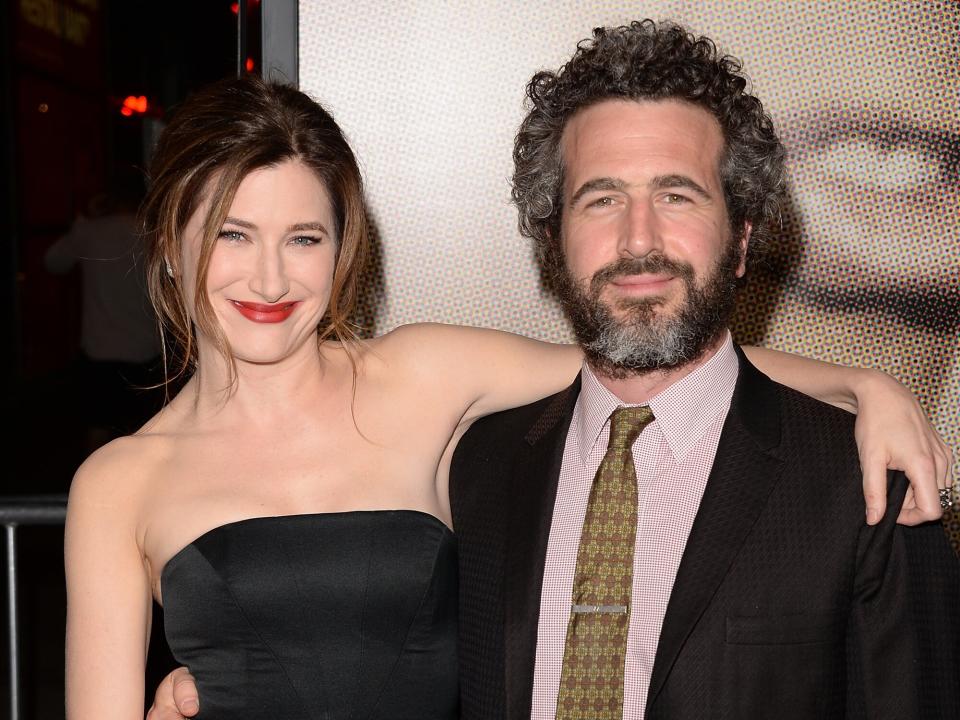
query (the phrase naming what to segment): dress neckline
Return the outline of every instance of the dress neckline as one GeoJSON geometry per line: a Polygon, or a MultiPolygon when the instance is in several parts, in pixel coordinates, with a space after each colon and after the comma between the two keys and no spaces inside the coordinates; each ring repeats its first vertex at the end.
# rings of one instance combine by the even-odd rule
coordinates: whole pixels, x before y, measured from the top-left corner
{"type": "Polygon", "coordinates": [[[159,589],[161,600],[164,582],[169,570],[189,549],[213,534],[235,527],[254,523],[290,520],[300,520],[328,518],[342,518],[348,516],[377,516],[406,515],[414,518],[418,518],[440,528],[442,532],[451,537],[455,537],[454,531],[435,515],[424,511],[412,509],[376,509],[372,510],[353,510],[330,512],[300,513],[273,515],[253,516],[232,521],[215,526],[204,532],[183,546],[168,559],[158,576],[160,585],[159,589]]]}

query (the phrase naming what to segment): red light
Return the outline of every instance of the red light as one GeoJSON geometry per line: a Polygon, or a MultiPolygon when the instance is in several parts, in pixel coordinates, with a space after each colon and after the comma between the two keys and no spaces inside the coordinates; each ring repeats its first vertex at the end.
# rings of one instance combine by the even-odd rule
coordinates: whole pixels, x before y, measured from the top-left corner
{"type": "Polygon", "coordinates": [[[256,66],[252,57],[248,57],[246,60],[245,67],[247,72],[252,72],[256,66]]]}
{"type": "Polygon", "coordinates": [[[231,12],[236,15],[239,13],[239,3],[235,2],[231,4],[231,12]]]}
{"type": "Polygon", "coordinates": [[[135,96],[129,95],[123,101],[120,110],[121,114],[128,117],[135,113],[142,114],[146,112],[149,106],[146,96],[135,96]]]}

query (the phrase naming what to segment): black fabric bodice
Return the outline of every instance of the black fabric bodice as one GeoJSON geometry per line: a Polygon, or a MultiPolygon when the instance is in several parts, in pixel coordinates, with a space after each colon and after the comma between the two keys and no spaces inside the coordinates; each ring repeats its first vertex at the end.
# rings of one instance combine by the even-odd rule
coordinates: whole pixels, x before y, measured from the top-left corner
{"type": "Polygon", "coordinates": [[[202,720],[218,720],[266,717],[285,720],[312,719],[454,720],[458,713],[457,644],[457,544],[451,531],[435,517],[418,511],[396,510],[253,518],[214,528],[184,548],[167,563],[161,576],[166,636],[175,658],[191,670],[198,683],[202,720]]]}

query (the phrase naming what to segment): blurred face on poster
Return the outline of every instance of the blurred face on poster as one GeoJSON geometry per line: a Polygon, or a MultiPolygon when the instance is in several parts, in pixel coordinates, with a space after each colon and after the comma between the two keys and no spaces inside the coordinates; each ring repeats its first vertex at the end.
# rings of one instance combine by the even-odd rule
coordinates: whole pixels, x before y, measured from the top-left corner
{"type": "MultiPolygon", "coordinates": [[[[790,34],[764,33],[758,42],[719,43],[744,58],[746,70],[776,121],[790,153],[792,207],[784,214],[784,235],[796,242],[773,252],[795,256],[787,259],[786,286],[804,302],[829,310],[878,312],[887,317],[938,332],[955,332],[960,326],[960,73],[960,2],[898,2],[880,4],[824,2],[784,10],[790,34]]],[[[747,5],[739,5],[738,16],[749,12],[747,5]]],[[[760,12],[764,3],[748,3],[760,12]]]]}
{"type": "MultiPolygon", "coordinates": [[[[956,410],[960,397],[960,10],[960,2],[900,0],[878,3],[845,3],[833,0],[776,3],[749,0],[729,6],[730,14],[719,13],[719,4],[698,8],[684,4],[676,16],[742,60],[756,93],[772,116],[787,148],[791,185],[781,233],[769,252],[770,269],[758,268],[742,295],[734,330],[738,338],[838,362],[878,367],[894,374],[914,391],[949,446],[960,451],[960,422],[956,410]]],[[[960,548],[960,512],[945,521],[956,546],[960,548]]]]}

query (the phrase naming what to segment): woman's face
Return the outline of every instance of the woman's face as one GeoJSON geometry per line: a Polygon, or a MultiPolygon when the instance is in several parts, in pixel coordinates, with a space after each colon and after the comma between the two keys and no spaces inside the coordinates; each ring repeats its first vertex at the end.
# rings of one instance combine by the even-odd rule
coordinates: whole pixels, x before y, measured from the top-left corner
{"type": "MultiPolygon", "coordinates": [[[[313,171],[297,160],[289,160],[251,172],[240,184],[212,252],[206,282],[207,295],[216,318],[229,341],[235,361],[261,364],[277,362],[298,353],[313,351],[318,326],[329,302],[337,249],[333,211],[327,190],[313,171]]],[[[184,299],[196,321],[194,298],[204,222],[210,207],[209,191],[185,227],[181,256],[184,299]]],[[[198,332],[201,352],[205,338],[198,332]]]]}

